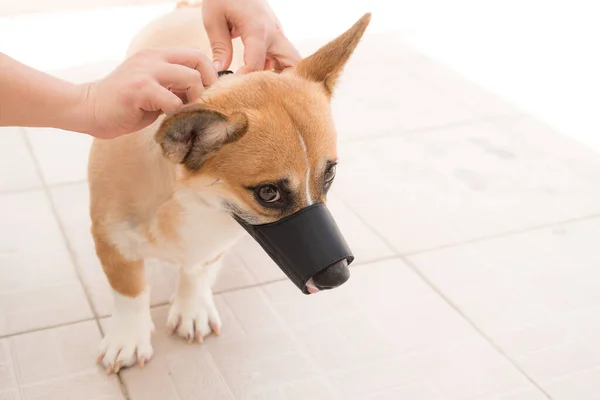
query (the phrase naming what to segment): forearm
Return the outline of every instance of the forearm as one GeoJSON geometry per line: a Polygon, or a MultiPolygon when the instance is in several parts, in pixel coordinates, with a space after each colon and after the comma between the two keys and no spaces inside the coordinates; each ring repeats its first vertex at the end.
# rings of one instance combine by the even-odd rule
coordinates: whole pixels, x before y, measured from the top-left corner
{"type": "Polygon", "coordinates": [[[87,85],[76,85],[59,79],[27,66],[5,55],[0,52],[0,126],[52,127],[79,132],[87,132],[90,122],[87,117],[85,102],[87,85]]]}

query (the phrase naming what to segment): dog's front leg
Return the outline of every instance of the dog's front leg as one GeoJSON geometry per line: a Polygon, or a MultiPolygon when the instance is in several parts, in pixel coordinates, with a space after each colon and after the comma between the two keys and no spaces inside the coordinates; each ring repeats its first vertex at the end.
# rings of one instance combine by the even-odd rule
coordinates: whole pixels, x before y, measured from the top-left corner
{"type": "Polygon", "coordinates": [[[212,287],[215,281],[222,262],[220,257],[203,265],[190,268],[182,268],[179,273],[178,284],[168,316],[167,326],[170,334],[176,333],[191,343],[195,340],[202,343],[204,337],[213,332],[218,335],[221,327],[221,320],[213,299],[212,287]]]}
{"type": "Polygon", "coordinates": [[[137,361],[141,367],[152,357],[153,351],[151,343],[151,335],[154,329],[150,313],[150,307],[149,288],[147,287],[143,260],[131,261],[124,258],[120,252],[98,235],[94,235],[96,250],[105,273],[112,288],[114,301],[112,317],[108,331],[101,342],[99,348],[98,362],[102,362],[108,373],[117,372],[123,367],[133,366],[137,361]]]}

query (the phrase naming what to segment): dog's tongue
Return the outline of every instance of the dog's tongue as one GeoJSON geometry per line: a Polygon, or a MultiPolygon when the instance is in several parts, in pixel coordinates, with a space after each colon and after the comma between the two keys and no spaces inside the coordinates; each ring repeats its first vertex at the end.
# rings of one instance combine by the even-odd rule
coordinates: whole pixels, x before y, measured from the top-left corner
{"type": "Polygon", "coordinates": [[[309,293],[312,294],[319,292],[319,290],[314,284],[311,278],[306,284],[306,287],[309,293]]]}

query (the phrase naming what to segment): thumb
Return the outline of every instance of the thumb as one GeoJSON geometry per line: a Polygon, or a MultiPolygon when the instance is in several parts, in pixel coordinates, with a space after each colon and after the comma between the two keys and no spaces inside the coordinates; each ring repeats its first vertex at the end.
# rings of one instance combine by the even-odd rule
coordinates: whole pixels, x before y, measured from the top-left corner
{"type": "Polygon", "coordinates": [[[233,49],[232,48],[232,40],[227,21],[223,18],[218,20],[205,18],[204,22],[206,31],[211,45],[213,60],[216,70],[221,71],[226,69],[231,65],[233,49]]]}

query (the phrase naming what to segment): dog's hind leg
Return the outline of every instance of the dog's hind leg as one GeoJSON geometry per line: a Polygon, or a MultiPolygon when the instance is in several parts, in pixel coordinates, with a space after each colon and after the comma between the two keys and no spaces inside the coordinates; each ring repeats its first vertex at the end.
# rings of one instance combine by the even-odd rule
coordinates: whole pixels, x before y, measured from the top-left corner
{"type": "Polygon", "coordinates": [[[176,333],[190,343],[196,340],[202,343],[205,336],[213,332],[218,336],[221,326],[221,320],[213,299],[212,287],[215,282],[217,275],[222,263],[222,255],[217,258],[194,268],[181,268],[179,275],[178,284],[168,316],[167,325],[170,334],[176,333]]]}
{"type": "Polygon", "coordinates": [[[154,329],[150,313],[150,307],[149,288],[147,287],[143,260],[132,261],[127,259],[100,235],[94,234],[96,251],[113,292],[114,301],[112,317],[109,328],[99,347],[98,363],[102,362],[108,373],[117,372],[122,368],[132,366],[137,362],[141,367],[152,357],[153,351],[151,343],[151,335],[154,329]]]}

